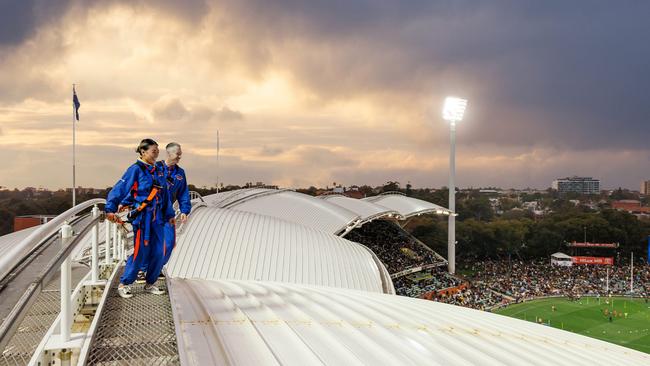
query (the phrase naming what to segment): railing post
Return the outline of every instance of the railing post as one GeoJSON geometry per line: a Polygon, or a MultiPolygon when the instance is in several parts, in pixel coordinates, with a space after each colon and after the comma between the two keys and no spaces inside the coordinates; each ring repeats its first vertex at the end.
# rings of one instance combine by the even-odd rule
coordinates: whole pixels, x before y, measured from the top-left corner
{"type": "MultiPolygon", "coordinates": [[[[60,312],[61,310],[60,327],[61,341],[66,342],[70,340],[71,316],[71,261],[68,255],[61,265],[60,270],[60,278],[61,282],[60,291],[60,312]]],[[[66,221],[61,228],[61,236],[62,246],[65,248],[72,239],[72,228],[66,221]]]]}
{"type": "MultiPolygon", "coordinates": [[[[97,282],[99,279],[98,256],[98,244],[99,226],[99,222],[96,222],[93,226],[91,236],[92,243],[91,252],[91,276],[92,282],[97,282]]],[[[97,218],[99,215],[99,209],[97,205],[94,205],[91,212],[92,214],[92,218],[97,218]]]]}
{"type": "Polygon", "coordinates": [[[126,261],[126,250],[127,234],[124,232],[122,232],[121,237],[122,235],[121,246],[121,259],[122,261],[126,261]]]}
{"type": "Polygon", "coordinates": [[[117,239],[118,241],[117,234],[117,226],[116,222],[111,224],[112,228],[112,237],[113,255],[114,259],[119,260],[117,250],[117,239]]]}
{"type": "Polygon", "coordinates": [[[118,230],[117,235],[117,256],[118,262],[121,262],[122,260],[122,251],[123,235],[121,230],[118,230]]]}
{"type": "Polygon", "coordinates": [[[107,220],[105,222],[105,263],[106,265],[110,265],[112,261],[111,252],[111,225],[110,227],[111,222],[107,220]]]}

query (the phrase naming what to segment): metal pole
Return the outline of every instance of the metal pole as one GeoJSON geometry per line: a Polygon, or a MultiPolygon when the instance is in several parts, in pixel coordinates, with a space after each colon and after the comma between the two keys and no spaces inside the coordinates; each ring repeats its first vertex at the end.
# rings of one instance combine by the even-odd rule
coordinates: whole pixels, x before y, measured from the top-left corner
{"type": "MultiPolygon", "coordinates": [[[[60,267],[60,277],[61,281],[60,288],[60,312],[61,310],[60,327],[61,341],[66,342],[70,340],[71,316],[71,285],[70,281],[71,275],[71,263],[69,255],[63,262],[60,267]]],[[[65,248],[71,240],[72,236],[72,228],[66,221],[61,228],[61,236],[62,246],[65,248]]]]}
{"type": "MultiPolygon", "coordinates": [[[[72,110],[73,138],[72,170],[72,207],[76,206],[76,148],[76,117],[74,101],[73,100],[72,106],[73,106],[72,110]]],[[[74,89],[74,83],[73,85],[73,91],[74,89]]]]}
{"type": "Polygon", "coordinates": [[[219,167],[219,157],[220,147],[219,134],[219,130],[217,130],[217,157],[216,161],[217,181],[216,193],[219,193],[219,172],[220,174],[219,167]]]}
{"type": "Polygon", "coordinates": [[[123,232],[120,230],[118,230],[118,254],[117,259],[118,257],[118,262],[122,260],[123,258],[123,245],[124,241],[123,232]]]}
{"type": "Polygon", "coordinates": [[[111,232],[110,221],[106,220],[105,223],[105,264],[109,265],[112,261],[111,252],[111,232]]]}
{"type": "Polygon", "coordinates": [[[631,256],[630,271],[630,293],[634,292],[633,291],[633,252],[631,252],[631,256]]]}
{"type": "Polygon", "coordinates": [[[116,222],[111,224],[112,228],[112,232],[113,256],[114,259],[119,260],[117,250],[117,226],[116,222]]]}
{"type": "Polygon", "coordinates": [[[451,212],[448,219],[448,270],[450,274],[455,274],[455,123],[453,120],[450,124],[450,164],[449,187],[449,209],[451,212]]]}
{"type": "MultiPolygon", "coordinates": [[[[98,248],[99,222],[93,225],[91,236],[92,243],[91,252],[91,277],[93,282],[97,282],[99,280],[98,261],[98,248]]],[[[92,209],[92,217],[95,218],[99,216],[99,208],[95,204],[92,209]]]]}

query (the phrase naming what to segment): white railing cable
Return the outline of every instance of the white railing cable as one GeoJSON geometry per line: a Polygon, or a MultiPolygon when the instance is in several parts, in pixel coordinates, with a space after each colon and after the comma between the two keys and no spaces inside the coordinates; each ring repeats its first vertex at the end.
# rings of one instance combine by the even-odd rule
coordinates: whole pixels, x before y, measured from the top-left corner
{"type": "Polygon", "coordinates": [[[32,250],[36,246],[40,244],[65,222],[75,215],[94,205],[106,203],[104,199],[91,199],[69,209],[46,223],[42,225],[19,243],[10,249],[0,257],[0,280],[10,273],[13,268],[17,258],[22,258],[32,250]]]}
{"type": "MultiPolygon", "coordinates": [[[[23,318],[25,312],[36,298],[50,278],[52,273],[56,271],[70,255],[76,245],[82,242],[83,236],[87,234],[95,224],[99,222],[100,216],[91,220],[65,247],[61,249],[50,263],[46,267],[44,271],[40,274],[36,280],[31,283],[25,293],[15,305],[10,313],[0,325],[0,350],[4,348],[23,318]]],[[[61,273],[62,280],[68,280],[69,277],[61,273]]]]}
{"type": "MultiPolygon", "coordinates": [[[[61,226],[61,237],[62,247],[35,280],[30,284],[25,292],[14,306],[9,314],[0,325],[0,349],[4,349],[16,329],[20,324],[26,312],[56,270],[61,269],[61,309],[63,313],[61,319],[64,324],[70,323],[71,318],[70,299],[70,287],[71,277],[69,272],[70,262],[70,256],[76,246],[83,242],[84,237],[92,230],[96,230],[101,218],[99,214],[93,217],[78,231],[76,236],[72,237],[72,228],[66,220],[94,205],[102,204],[106,201],[102,199],[94,199],[82,203],[64,212],[44,225],[25,239],[29,243],[34,242],[33,247],[39,244],[50,236],[46,234],[52,231],[53,227],[61,226]]],[[[69,337],[69,327],[61,327],[62,335],[65,339],[66,331],[69,337]]],[[[91,265],[98,265],[98,260],[91,265]]]]}

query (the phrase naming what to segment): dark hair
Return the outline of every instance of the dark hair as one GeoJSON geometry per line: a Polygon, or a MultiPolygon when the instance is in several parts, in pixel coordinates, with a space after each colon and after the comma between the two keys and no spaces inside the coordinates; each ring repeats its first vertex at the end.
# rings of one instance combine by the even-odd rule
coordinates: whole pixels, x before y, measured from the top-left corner
{"type": "Polygon", "coordinates": [[[150,147],[156,145],[154,146],[158,146],[157,142],[152,139],[148,138],[146,138],[142,140],[138,146],[135,151],[140,154],[141,154],[145,151],[149,150],[150,147]]]}

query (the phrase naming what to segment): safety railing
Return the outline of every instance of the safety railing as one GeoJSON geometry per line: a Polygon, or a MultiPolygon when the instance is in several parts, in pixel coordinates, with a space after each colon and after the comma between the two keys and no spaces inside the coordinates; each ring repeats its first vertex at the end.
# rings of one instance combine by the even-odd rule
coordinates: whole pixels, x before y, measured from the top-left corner
{"type": "Polygon", "coordinates": [[[76,237],[71,236],[71,227],[65,223],[61,228],[62,243],[67,249],[66,256],[61,265],[61,301],[60,314],[33,354],[30,365],[56,364],[69,364],[82,363],[83,359],[79,357],[90,344],[93,332],[98,323],[97,316],[108,293],[108,285],[114,276],[126,255],[125,241],[127,230],[119,225],[102,219],[98,207],[94,206],[91,212],[92,220],[76,237]],[[91,256],[89,273],[77,286],[70,296],[63,296],[70,293],[70,255],[73,248],[82,243],[85,236],[90,230],[91,236],[91,256]],[[104,259],[99,258],[99,228],[101,224],[105,225],[104,259]],[[78,325],[76,320],[81,313],[86,308],[84,320],[78,325]],[[92,321],[87,325],[88,310],[92,311],[90,317],[92,321]],[[77,333],[71,333],[74,327],[77,333]]]}
{"type": "Polygon", "coordinates": [[[189,191],[190,200],[194,200],[197,199],[201,201],[201,202],[205,202],[204,201],[202,197],[201,194],[195,191],[189,191]]]}
{"type": "Polygon", "coordinates": [[[19,243],[1,256],[0,257],[0,279],[3,279],[7,274],[11,272],[17,263],[21,259],[37,246],[45,240],[66,221],[68,221],[74,216],[84,211],[90,207],[97,204],[102,204],[106,201],[103,199],[91,199],[71,208],[53,219],[42,225],[19,243]]]}
{"type": "Polygon", "coordinates": [[[31,364],[66,364],[61,361],[70,360],[71,353],[79,354],[86,338],[84,334],[71,334],[73,327],[79,329],[74,320],[81,312],[82,308],[95,308],[106,289],[107,280],[115,273],[117,268],[126,257],[125,243],[126,231],[114,223],[104,220],[97,205],[106,203],[104,199],[93,199],[80,204],[58,216],[33,233],[25,240],[37,245],[48,237],[53,228],[59,227],[61,248],[35,280],[29,286],[0,326],[0,350],[4,349],[9,341],[15,333],[32,304],[56,272],[60,270],[60,312],[55,322],[44,336],[33,355],[31,364]],[[75,289],[71,292],[71,255],[76,247],[83,243],[89,233],[91,238],[89,269],[88,273],[75,289]],[[75,233],[68,220],[91,207],[90,220],[80,221],[75,233]],[[105,225],[104,259],[99,256],[99,225],[105,225]]]}

